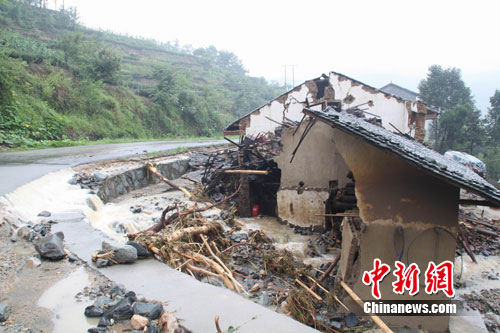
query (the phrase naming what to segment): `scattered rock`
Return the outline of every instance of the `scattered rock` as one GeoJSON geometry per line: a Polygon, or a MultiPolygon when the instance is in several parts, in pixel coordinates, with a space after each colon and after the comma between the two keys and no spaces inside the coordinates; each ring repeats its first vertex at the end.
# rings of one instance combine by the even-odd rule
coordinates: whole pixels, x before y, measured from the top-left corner
{"type": "Polygon", "coordinates": [[[113,319],[118,320],[130,319],[134,314],[132,308],[126,299],[124,299],[119,303],[112,307],[107,311],[103,314],[106,316],[113,319]]]}
{"type": "Polygon", "coordinates": [[[16,230],[15,234],[19,237],[24,239],[28,241],[31,241],[33,237],[33,232],[27,225],[23,225],[16,230]]]}
{"type": "Polygon", "coordinates": [[[146,333],[160,333],[160,332],[157,325],[150,323],[149,322],[146,329],[146,333]]]}
{"type": "Polygon", "coordinates": [[[92,317],[90,318],[96,317],[100,317],[102,316],[104,312],[102,308],[97,307],[93,305],[92,305],[85,307],[85,311],[84,313],[86,317],[92,317]]]}
{"type": "Polygon", "coordinates": [[[127,299],[130,304],[132,304],[137,301],[137,297],[135,292],[134,291],[130,291],[125,294],[125,298],[127,299]]]}
{"type": "Polygon", "coordinates": [[[253,293],[258,291],[259,289],[260,291],[260,285],[256,283],[249,291],[253,293]]]}
{"type": "Polygon", "coordinates": [[[342,328],[342,324],[340,322],[333,320],[330,323],[330,327],[335,330],[338,331],[340,331],[342,328]]]}
{"type": "Polygon", "coordinates": [[[105,327],[112,326],[114,322],[113,319],[111,319],[106,316],[101,316],[100,321],[99,319],[98,327],[105,327]]]}
{"type": "Polygon", "coordinates": [[[105,267],[110,266],[113,264],[110,261],[102,258],[100,258],[96,260],[96,263],[95,263],[98,268],[102,268],[105,267]]]}
{"type": "Polygon", "coordinates": [[[4,303],[0,303],[0,322],[3,322],[7,320],[10,314],[10,307],[8,304],[4,303]]]}
{"type": "Polygon", "coordinates": [[[177,320],[172,314],[165,310],[165,311],[161,314],[159,322],[160,329],[162,333],[166,333],[175,332],[179,327],[177,320]]]}
{"type": "Polygon", "coordinates": [[[43,258],[51,260],[59,260],[65,257],[64,247],[63,244],[64,235],[61,231],[54,234],[50,234],[42,238],[39,243],[35,245],[35,249],[41,256],[43,258]]]}
{"type": "Polygon", "coordinates": [[[41,264],[41,260],[35,257],[29,257],[31,258],[27,259],[25,266],[27,268],[33,269],[40,266],[41,264]]]}
{"type": "Polygon", "coordinates": [[[114,301],[112,299],[104,296],[100,296],[102,297],[98,297],[94,302],[94,306],[100,308],[104,310],[107,310],[110,306],[111,308],[110,304],[114,301]]]}
{"type": "Polygon", "coordinates": [[[134,314],[136,314],[147,317],[152,320],[154,320],[158,318],[162,312],[164,307],[160,304],[141,302],[136,302],[133,307],[134,314]]]}
{"type": "Polygon", "coordinates": [[[90,333],[106,333],[107,331],[106,327],[96,327],[94,328],[89,328],[87,332],[90,333]]]}
{"type": "Polygon", "coordinates": [[[350,328],[358,325],[359,324],[359,320],[356,315],[352,312],[345,316],[344,320],[347,327],[350,328]]]}
{"type": "Polygon", "coordinates": [[[125,295],[126,291],[124,288],[119,285],[116,285],[110,289],[109,294],[111,298],[115,298],[117,296],[121,296],[125,295]]]}
{"type": "Polygon", "coordinates": [[[51,213],[47,211],[43,210],[45,211],[41,211],[38,215],[40,217],[50,217],[51,215],[51,213]]]}
{"type": "Polygon", "coordinates": [[[137,253],[137,256],[140,258],[146,258],[150,255],[149,254],[148,250],[138,243],[136,242],[131,241],[126,244],[132,246],[136,249],[137,253]]]}
{"type": "Polygon", "coordinates": [[[130,323],[133,329],[140,330],[145,328],[148,323],[148,318],[144,317],[136,314],[132,316],[130,323]]]}

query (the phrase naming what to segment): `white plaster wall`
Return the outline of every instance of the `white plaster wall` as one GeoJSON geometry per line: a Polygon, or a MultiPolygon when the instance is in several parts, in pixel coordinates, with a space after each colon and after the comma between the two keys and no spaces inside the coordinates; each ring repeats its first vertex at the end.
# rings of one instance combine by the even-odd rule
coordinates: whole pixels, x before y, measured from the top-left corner
{"type": "Polygon", "coordinates": [[[285,117],[291,120],[298,121],[302,119],[303,115],[302,111],[307,98],[311,98],[308,87],[304,84],[302,84],[299,89],[289,93],[284,103],[282,103],[277,100],[272,101],[271,104],[266,105],[256,112],[250,115],[250,124],[246,129],[246,135],[254,137],[261,133],[273,132],[279,125],[266,118],[266,116],[278,122],[282,123],[285,117]]]}
{"type": "Polygon", "coordinates": [[[405,103],[393,97],[388,97],[385,94],[378,92],[373,93],[364,89],[365,86],[361,84],[357,84],[352,81],[332,72],[329,77],[330,78],[330,82],[335,92],[335,99],[344,100],[348,95],[352,95],[356,99],[350,104],[343,104],[343,110],[369,101],[373,101],[373,106],[365,105],[361,106],[362,109],[369,108],[365,111],[378,115],[382,118],[383,127],[391,131],[395,130],[388,124],[391,123],[397,128],[404,133],[408,133],[410,129],[408,125],[408,120],[409,116],[406,107],[405,103]]]}

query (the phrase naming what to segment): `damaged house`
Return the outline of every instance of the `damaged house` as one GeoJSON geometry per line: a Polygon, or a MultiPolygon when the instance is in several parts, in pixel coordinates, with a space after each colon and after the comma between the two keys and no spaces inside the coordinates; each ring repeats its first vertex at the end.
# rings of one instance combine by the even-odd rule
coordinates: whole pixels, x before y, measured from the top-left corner
{"type": "MultiPolygon", "coordinates": [[[[407,264],[416,263],[423,270],[431,262],[454,261],[457,241],[460,189],[464,189],[484,198],[483,205],[500,206],[500,192],[490,184],[471,170],[419,144],[425,136],[425,120],[434,118],[436,114],[410,95],[405,99],[371,87],[338,73],[333,72],[316,79],[307,81],[226,127],[225,134],[241,134],[240,148],[252,149],[261,143],[275,142],[280,137],[279,147],[273,159],[275,173],[279,171],[279,185],[276,189],[276,215],[283,221],[293,226],[321,230],[331,230],[331,235],[342,244],[339,276],[363,300],[374,300],[368,287],[361,282],[361,274],[372,269],[375,257],[390,264],[397,260],[407,264]]],[[[447,331],[449,316],[413,317],[400,316],[384,317],[384,321],[391,326],[438,331],[447,331]]],[[[449,300],[443,293],[428,295],[423,290],[415,296],[393,294],[391,279],[385,279],[380,286],[384,299],[399,300],[449,300]]],[[[250,193],[246,198],[250,205],[260,200],[250,193]]],[[[344,301],[349,308],[356,307],[347,296],[344,301]]],[[[269,169],[269,165],[263,165],[262,169],[269,169]]]]}
{"type": "MultiPolygon", "coordinates": [[[[230,124],[224,131],[225,135],[241,135],[252,141],[282,128],[295,127],[298,122],[305,117],[302,111],[306,108],[323,111],[328,105],[338,110],[346,110],[350,112],[361,112],[374,117],[384,128],[402,133],[414,137],[418,141],[422,141],[425,135],[425,121],[436,117],[436,113],[410,95],[405,95],[392,89],[398,95],[393,95],[365,84],[339,73],[330,72],[329,76],[325,75],[305,82],[230,124]]],[[[325,218],[318,214],[324,214],[327,209],[333,189],[345,187],[348,169],[335,151],[329,154],[317,154],[315,149],[332,139],[330,132],[318,130],[327,126],[318,123],[315,131],[307,136],[307,140],[301,140],[305,127],[301,127],[297,133],[284,132],[281,139],[281,151],[275,159],[281,172],[281,182],[276,194],[276,216],[294,226],[319,229],[323,227],[325,218]],[[300,139],[301,150],[295,157],[294,150],[298,143],[300,139]],[[331,181],[324,183],[323,178],[327,178],[331,181]],[[289,163],[293,156],[293,163],[289,163]]],[[[348,202],[336,204],[347,209],[353,206],[353,193],[342,196],[348,202]]],[[[251,203],[246,207],[239,207],[243,216],[250,216],[251,203]]],[[[343,211],[340,206],[337,211],[343,211]]],[[[261,200],[258,204],[263,205],[261,200]]]]}

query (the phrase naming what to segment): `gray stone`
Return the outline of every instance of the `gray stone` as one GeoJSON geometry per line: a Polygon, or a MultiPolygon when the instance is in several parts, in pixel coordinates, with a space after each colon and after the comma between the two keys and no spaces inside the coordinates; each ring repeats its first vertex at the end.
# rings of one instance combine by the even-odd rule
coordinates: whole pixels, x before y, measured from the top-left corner
{"type": "Polygon", "coordinates": [[[158,319],[160,315],[163,310],[163,306],[160,304],[141,302],[136,302],[133,307],[134,314],[137,314],[142,316],[147,317],[152,320],[158,319]]]}
{"type": "Polygon", "coordinates": [[[112,259],[120,264],[132,263],[136,261],[138,257],[137,250],[133,246],[129,245],[115,244],[111,244],[103,240],[102,245],[102,251],[107,252],[113,251],[114,253],[112,259]]]}
{"type": "Polygon", "coordinates": [[[73,185],[77,185],[78,183],[77,179],[75,178],[71,178],[68,182],[68,184],[73,185]]]}
{"type": "Polygon", "coordinates": [[[58,233],[48,235],[40,240],[38,244],[34,245],[36,250],[41,256],[43,258],[51,260],[59,260],[65,257],[64,247],[63,244],[64,234],[61,232],[56,232],[58,233]]]}
{"type": "Polygon", "coordinates": [[[359,320],[356,315],[352,312],[347,315],[346,315],[344,319],[347,327],[350,328],[358,325],[359,324],[359,320]]]}
{"type": "Polygon", "coordinates": [[[47,211],[43,210],[45,211],[41,211],[38,215],[38,216],[43,217],[50,217],[51,215],[51,213],[47,211]]]}
{"type": "Polygon", "coordinates": [[[150,255],[149,254],[148,250],[138,243],[136,242],[131,241],[126,244],[132,246],[136,249],[138,257],[141,258],[146,258],[150,255]]]}
{"type": "Polygon", "coordinates": [[[99,297],[94,301],[94,306],[100,308],[104,310],[108,310],[107,309],[112,306],[110,305],[113,301],[111,298],[103,296],[99,297]]]}
{"type": "Polygon", "coordinates": [[[102,172],[98,170],[94,170],[93,173],[93,175],[94,181],[98,182],[102,182],[106,180],[107,176],[107,175],[102,172]]]}
{"type": "Polygon", "coordinates": [[[113,325],[114,320],[105,316],[101,316],[101,317],[98,323],[98,327],[107,327],[113,325]]]}
{"type": "Polygon", "coordinates": [[[18,228],[15,233],[16,233],[17,236],[26,240],[29,241],[33,238],[33,232],[27,225],[23,225],[18,228]]]}
{"type": "Polygon", "coordinates": [[[103,309],[100,308],[93,305],[86,307],[84,313],[86,317],[100,317],[102,316],[104,312],[103,309]]]}
{"type": "Polygon", "coordinates": [[[330,323],[330,327],[335,330],[338,331],[340,331],[342,328],[342,324],[340,322],[333,320],[330,323]]]}
{"type": "Polygon", "coordinates": [[[146,333],[158,333],[160,332],[157,325],[152,323],[148,323],[147,327],[146,328],[146,333]]]}
{"type": "Polygon", "coordinates": [[[89,328],[87,332],[90,333],[105,333],[107,332],[107,328],[105,327],[96,327],[92,328],[89,328]]]}
{"type": "Polygon", "coordinates": [[[8,304],[4,303],[0,303],[0,322],[3,322],[7,320],[10,315],[10,307],[8,304]]]}
{"type": "Polygon", "coordinates": [[[102,258],[98,258],[100,259],[97,259],[95,265],[99,268],[101,268],[105,267],[110,266],[111,261],[102,258]]]}
{"type": "Polygon", "coordinates": [[[107,316],[108,318],[112,318],[116,320],[120,320],[129,319],[133,316],[134,312],[132,309],[131,305],[129,304],[127,300],[122,300],[122,301],[114,306],[104,313],[104,316],[107,316]]]}

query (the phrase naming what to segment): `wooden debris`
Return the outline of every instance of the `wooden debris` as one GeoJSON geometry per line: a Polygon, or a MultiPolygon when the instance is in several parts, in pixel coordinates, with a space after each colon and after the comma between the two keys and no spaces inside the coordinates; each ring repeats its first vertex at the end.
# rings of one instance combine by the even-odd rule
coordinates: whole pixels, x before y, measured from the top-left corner
{"type": "Polygon", "coordinates": [[[222,172],[229,174],[239,174],[256,175],[268,175],[269,173],[269,171],[265,170],[225,170],[222,172]]]}
{"type": "Polygon", "coordinates": [[[191,193],[184,188],[179,186],[178,186],[169,180],[159,173],[157,169],[152,163],[148,162],[146,166],[149,171],[155,175],[164,182],[178,190],[184,193],[184,194],[187,198],[191,198],[191,193]]]}
{"type": "MultiPolygon", "coordinates": [[[[340,259],[340,254],[338,254],[338,255],[330,265],[327,269],[322,275],[318,281],[321,284],[332,271],[338,263],[340,259]]],[[[314,285],[311,289],[314,291],[316,287],[316,285],[314,285]]]]}
{"type": "Polygon", "coordinates": [[[322,297],[321,297],[317,294],[301,281],[299,279],[295,279],[295,282],[298,284],[308,292],[312,296],[319,302],[321,302],[323,301],[322,297]]]}
{"type": "MultiPolygon", "coordinates": [[[[364,303],[354,292],[344,281],[340,281],[341,286],[342,286],[353,300],[363,309],[364,307],[364,303]]],[[[369,314],[370,317],[377,326],[385,333],[393,333],[393,332],[377,315],[373,314],[369,314]]]]}

